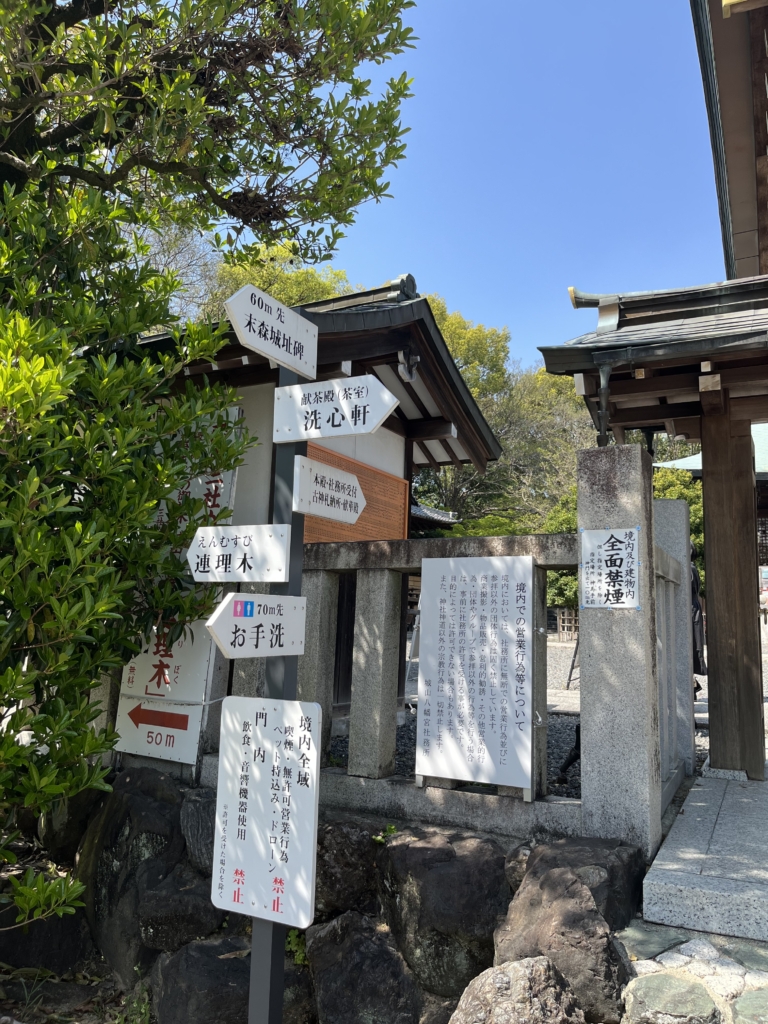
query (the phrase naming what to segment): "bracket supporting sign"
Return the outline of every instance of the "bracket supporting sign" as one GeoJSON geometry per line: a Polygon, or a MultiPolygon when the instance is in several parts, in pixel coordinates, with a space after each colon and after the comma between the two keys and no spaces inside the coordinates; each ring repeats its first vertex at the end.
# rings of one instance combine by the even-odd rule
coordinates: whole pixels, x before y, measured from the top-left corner
{"type": "Polygon", "coordinates": [[[286,582],[289,577],[290,525],[255,525],[251,526],[219,526],[198,528],[186,556],[194,579],[198,582],[232,583],[249,582],[286,582]]]}
{"type": "Polygon", "coordinates": [[[300,456],[296,456],[294,466],[293,511],[347,524],[355,524],[366,506],[366,500],[357,476],[329,465],[300,456]]]}
{"type": "Polygon", "coordinates": [[[209,632],[224,656],[229,659],[273,657],[289,655],[299,655],[304,654],[306,606],[306,598],[278,595],[254,595],[229,593],[206,623],[209,632]]]}
{"type": "Polygon", "coordinates": [[[278,388],[275,392],[273,443],[297,442],[311,439],[373,433],[399,404],[399,400],[372,374],[278,388]]]}
{"type": "Polygon", "coordinates": [[[253,286],[247,284],[224,303],[226,312],[240,342],[243,346],[265,356],[272,361],[311,379],[316,378],[318,327],[312,322],[253,286]]]}

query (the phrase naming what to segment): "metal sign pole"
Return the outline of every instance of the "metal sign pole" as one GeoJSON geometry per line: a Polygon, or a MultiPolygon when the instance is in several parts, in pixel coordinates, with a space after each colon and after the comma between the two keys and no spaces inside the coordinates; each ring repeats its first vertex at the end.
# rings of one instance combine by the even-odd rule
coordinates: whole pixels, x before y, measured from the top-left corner
{"type": "MultiPolygon", "coordinates": [[[[263,919],[252,918],[252,940],[248,1023],[253,1024],[282,1024],[282,1014],[286,928],[263,919]]],[[[300,597],[302,585],[304,514],[292,512],[294,469],[294,456],[306,454],[306,442],[275,445],[274,464],[272,524],[292,524],[289,566],[289,582],[271,586],[270,593],[300,597]]],[[[276,699],[295,700],[297,696],[298,656],[284,656],[266,659],[266,696],[276,699]]],[[[305,379],[293,371],[280,367],[278,387],[303,383],[305,379]]]]}

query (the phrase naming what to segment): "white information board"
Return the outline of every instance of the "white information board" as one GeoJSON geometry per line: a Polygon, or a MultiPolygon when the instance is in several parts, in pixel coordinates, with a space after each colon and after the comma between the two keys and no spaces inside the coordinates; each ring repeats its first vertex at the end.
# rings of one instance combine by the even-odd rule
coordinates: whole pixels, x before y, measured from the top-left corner
{"type": "Polygon", "coordinates": [[[273,443],[294,442],[298,440],[333,437],[374,432],[399,404],[399,400],[372,374],[360,376],[285,387],[275,389],[273,443]]]}
{"type": "Polygon", "coordinates": [[[638,611],[641,607],[638,571],[638,535],[640,526],[630,528],[619,528],[599,530],[581,530],[580,597],[581,608],[633,609],[638,611]]]}
{"type": "Polygon", "coordinates": [[[532,789],[533,643],[533,559],[528,556],[511,557],[422,559],[416,774],[532,789]]]}
{"type": "Polygon", "coordinates": [[[305,377],[314,379],[316,374],[318,327],[309,320],[252,285],[246,285],[225,302],[225,310],[241,344],[245,347],[264,355],[274,362],[293,370],[305,377]]]}
{"type": "Polygon", "coordinates": [[[123,670],[116,722],[116,729],[120,736],[116,750],[186,763],[196,763],[203,705],[214,666],[214,646],[202,620],[191,624],[188,634],[169,647],[164,636],[154,631],[148,644],[123,670]]]}
{"type": "Polygon", "coordinates": [[[218,526],[198,528],[187,554],[187,560],[194,578],[198,582],[287,582],[289,577],[290,525],[256,525],[252,526],[218,526]]]}
{"type": "Polygon", "coordinates": [[[206,624],[211,635],[224,656],[229,659],[269,657],[288,655],[299,655],[304,653],[306,607],[306,597],[255,595],[230,593],[223,600],[206,624]]]}
{"type": "Polygon", "coordinates": [[[321,707],[316,703],[227,696],[222,707],[211,902],[220,908],[302,929],[313,923],[314,911],[319,783],[319,760],[317,742],[321,734],[321,707]]]}
{"type": "Polygon", "coordinates": [[[366,500],[356,475],[302,456],[296,456],[294,466],[293,511],[354,525],[366,506],[366,500]]]}

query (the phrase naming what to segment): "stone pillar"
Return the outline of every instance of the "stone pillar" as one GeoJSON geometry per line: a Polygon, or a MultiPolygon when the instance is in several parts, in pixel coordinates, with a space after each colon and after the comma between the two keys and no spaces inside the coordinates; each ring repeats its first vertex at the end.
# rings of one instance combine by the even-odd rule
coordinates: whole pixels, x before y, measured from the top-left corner
{"type": "Polygon", "coordinates": [[[393,774],[395,753],[401,602],[401,574],[390,570],[360,570],[357,574],[357,584],[351,693],[348,774],[370,778],[380,778],[393,774]]]}
{"type": "MultiPolygon", "coordinates": [[[[89,698],[89,704],[99,703],[101,712],[91,725],[97,732],[107,728],[115,728],[122,674],[122,668],[115,668],[100,676],[99,684],[90,691],[89,698]]],[[[106,766],[112,764],[115,751],[109,751],[102,756],[102,764],[106,766]]]]}
{"type": "Polygon", "coordinates": [[[641,846],[648,858],[654,854],[661,842],[661,788],[653,544],[652,459],[640,445],[617,445],[578,452],[578,529],[619,529],[640,526],[637,576],[639,585],[640,610],[582,609],[580,617],[582,830],[587,837],[616,838],[641,846]]]}
{"type": "Polygon", "coordinates": [[[304,653],[298,664],[298,699],[302,701],[313,701],[321,705],[322,716],[321,756],[323,765],[327,763],[331,732],[339,586],[339,574],[323,571],[312,571],[303,573],[302,594],[307,600],[305,642],[304,653]]]}
{"type": "Polygon", "coordinates": [[[653,502],[654,540],[657,545],[681,565],[681,584],[670,587],[672,593],[675,647],[673,658],[676,695],[677,741],[678,756],[685,762],[685,771],[688,776],[693,774],[695,763],[695,728],[693,682],[693,646],[691,604],[691,571],[689,505],[684,500],[658,499],[653,502]]]}

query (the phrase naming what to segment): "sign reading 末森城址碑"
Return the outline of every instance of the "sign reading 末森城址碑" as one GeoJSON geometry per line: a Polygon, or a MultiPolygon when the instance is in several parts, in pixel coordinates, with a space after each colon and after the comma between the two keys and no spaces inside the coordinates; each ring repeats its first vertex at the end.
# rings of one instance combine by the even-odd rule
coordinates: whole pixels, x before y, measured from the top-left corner
{"type": "Polygon", "coordinates": [[[187,559],[194,578],[198,582],[284,582],[288,580],[289,554],[291,525],[256,525],[252,526],[219,526],[198,528],[187,554],[187,559]]]}
{"type": "Polygon", "coordinates": [[[399,400],[372,374],[362,376],[323,381],[312,384],[300,384],[275,389],[273,444],[374,432],[399,404],[399,400]]]}
{"type": "Polygon", "coordinates": [[[319,791],[319,760],[317,743],[321,733],[321,707],[316,703],[227,696],[222,705],[211,901],[219,908],[303,929],[311,924],[314,916],[316,849],[319,791]]]}
{"type": "Polygon", "coordinates": [[[504,556],[483,558],[422,559],[416,774],[532,789],[533,643],[533,559],[529,556],[504,556]]]}
{"type": "Polygon", "coordinates": [[[247,284],[224,303],[227,315],[242,345],[265,356],[274,362],[313,380],[316,375],[318,328],[312,322],[253,286],[247,284]]]}
{"type": "Polygon", "coordinates": [[[580,608],[635,609],[640,608],[638,545],[639,527],[581,531],[580,608]]]}
{"type": "Polygon", "coordinates": [[[356,475],[323,463],[296,455],[294,465],[293,511],[350,524],[355,524],[366,506],[366,500],[356,475]]]}
{"type": "Polygon", "coordinates": [[[306,606],[306,597],[229,593],[206,623],[208,631],[225,657],[229,659],[272,657],[288,655],[299,655],[304,654],[306,606]]]}

